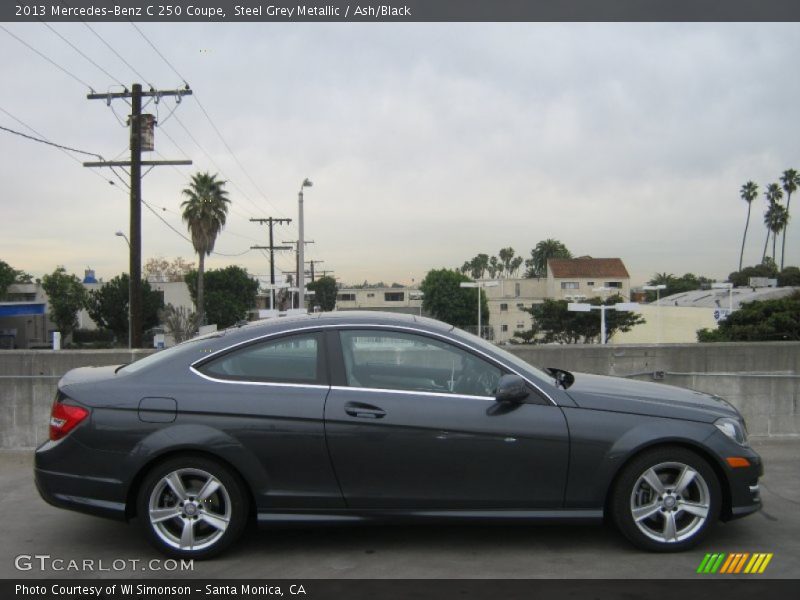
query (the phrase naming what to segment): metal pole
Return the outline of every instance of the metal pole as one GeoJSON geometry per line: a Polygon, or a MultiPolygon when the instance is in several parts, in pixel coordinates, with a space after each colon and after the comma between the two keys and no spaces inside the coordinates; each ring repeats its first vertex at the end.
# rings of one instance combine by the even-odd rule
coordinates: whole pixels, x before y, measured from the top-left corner
{"type": "Polygon", "coordinates": [[[601,316],[601,344],[606,344],[606,323],[605,318],[606,306],[602,304],[600,308],[601,316]]]}
{"type": "Polygon", "coordinates": [[[478,336],[482,338],[482,331],[481,308],[481,288],[479,284],[476,288],[478,295],[478,336]]]}
{"type": "Polygon", "coordinates": [[[299,225],[299,237],[297,251],[297,281],[297,285],[299,289],[298,294],[298,308],[306,308],[305,303],[305,296],[304,292],[305,288],[304,265],[304,228],[303,205],[303,186],[302,184],[298,195],[299,225]]]}

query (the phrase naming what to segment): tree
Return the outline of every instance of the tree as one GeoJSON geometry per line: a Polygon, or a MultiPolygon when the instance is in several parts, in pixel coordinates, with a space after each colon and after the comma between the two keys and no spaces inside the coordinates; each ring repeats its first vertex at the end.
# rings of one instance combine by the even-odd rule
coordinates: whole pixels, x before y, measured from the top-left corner
{"type": "Polygon", "coordinates": [[[530,278],[547,276],[547,261],[551,258],[572,258],[572,254],[561,241],[553,239],[547,239],[537,243],[537,244],[531,252],[531,258],[525,262],[527,269],[525,276],[530,278]]]}
{"type": "Polygon", "coordinates": [[[313,299],[313,304],[320,306],[322,311],[330,311],[334,310],[336,304],[337,288],[336,280],[330,276],[323,276],[308,284],[307,289],[315,292],[313,299]]]}
{"type": "Polygon", "coordinates": [[[189,310],[182,306],[176,308],[171,304],[167,304],[159,313],[159,317],[164,324],[166,331],[172,335],[176,343],[180,343],[192,337],[193,332],[197,330],[196,313],[189,310]]]}
{"type": "MultiPolygon", "coordinates": [[[[89,292],[86,304],[87,311],[92,319],[100,328],[107,329],[113,332],[118,340],[128,340],[129,310],[129,276],[127,272],[115,277],[96,290],[89,292]]],[[[142,327],[144,331],[159,325],[159,312],[163,307],[163,296],[160,292],[153,290],[148,281],[142,280],[142,327]]]]}
{"type": "Polygon", "coordinates": [[[520,256],[516,256],[510,261],[509,266],[510,272],[509,270],[509,275],[515,277],[518,275],[519,268],[522,266],[524,259],[520,256]]]}
{"type": "Polygon", "coordinates": [[[77,314],[85,306],[87,297],[86,291],[80,279],[73,274],[67,274],[64,267],[57,267],[52,274],[43,276],[42,285],[43,289],[47,293],[50,306],[49,316],[63,336],[67,337],[77,326],[77,314]]]}
{"type": "Polygon", "coordinates": [[[230,201],[227,197],[227,192],[223,187],[226,182],[217,180],[215,175],[211,175],[207,172],[193,175],[189,186],[181,192],[188,198],[180,205],[183,210],[182,217],[191,235],[193,246],[199,257],[199,266],[197,272],[197,294],[196,303],[199,325],[205,323],[204,274],[205,268],[205,256],[210,255],[213,250],[217,236],[225,224],[230,201]]]}
{"type": "Polygon", "coordinates": [[[4,261],[0,260],[0,300],[4,300],[7,296],[7,291],[10,285],[15,283],[17,276],[17,271],[4,261]]]}
{"type": "Polygon", "coordinates": [[[740,190],[740,197],[747,202],[747,214],[746,225],[744,231],[742,245],[740,254],[739,269],[741,272],[743,260],[743,255],[745,247],[745,242],[750,218],[752,201],[758,196],[758,185],[751,181],[749,181],[743,185],[740,190]]]}
{"type": "Polygon", "coordinates": [[[778,285],[781,287],[796,287],[800,286],[800,270],[798,267],[790,266],[783,269],[778,275],[778,285]]]}
{"type": "Polygon", "coordinates": [[[773,241],[772,250],[772,259],[777,265],[776,247],[777,237],[780,232],[784,230],[788,222],[788,214],[785,207],[778,202],[774,202],[769,207],[765,216],[765,221],[769,230],[772,234],[773,241]]]}
{"type": "Polygon", "coordinates": [[[157,281],[178,282],[183,282],[185,274],[195,268],[194,263],[188,263],[181,257],[177,257],[171,261],[160,256],[146,260],[142,270],[143,278],[149,281],[152,278],[157,281]]]}
{"type": "Polygon", "coordinates": [[[503,271],[503,267],[499,260],[497,256],[491,256],[489,259],[488,270],[490,279],[493,279],[503,271]]]}
{"type": "Polygon", "coordinates": [[[647,282],[647,285],[666,285],[666,289],[662,290],[658,296],[655,291],[648,291],[647,296],[647,300],[651,302],[656,300],[657,296],[663,298],[670,295],[700,289],[705,285],[709,285],[713,282],[710,278],[703,276],[698,276],[692,273],[687,273],[679,278],[672,274],[662,273],[656,273],[651,280],[647,282]]]}
{"type": "Polygon", "coordinates": [[[762,264],[766,256],[770,234],[774,232],[774,227],[777,223],[776,216],[776,207],[782,197],[783,192],[776,182],[768,185],[765,196],[768,202],[768,206],[764,216],[764,223],[767,229],[767,236],[765,242],[764,250],[762,254],[762,264]]]}
{"type": "Polygon", "coordinates": [[[0,301],[4,300],[7,296],[8,288],[15,283],[31,283],[32,279],[31,275],[20,270],[15,269],[3,260],[0,260],[0,301]]]}
{"type": "MultiPolygon", "coordinates": [[[[534,331],[543,335],[538,341],[542,343],[560,343],[564,344],[591,343],[599,338],[601,331],[601,321],[597,311],[583,312],[568,312],[568,301],[547,299],[543,303],[537,304],[524,310],[532,315],[534,322],[534,331]]],[[[636,325],[645,323],[644,317],[636,312],[609,310],[606,313],[606,343],[616,332],[628,332],[636,325]]],[[[586,301],[594,306],[611,305],[624,301],[619,294],[603,300],[597,296],[586,301]]],[[[517,337],[530,340],[534,337],[529,331],[517,337]]]]}
{"type": "Polygon", "coordinates": [[[697,333],[699,342],[740,341],[800,341],[800,292],[794,292],[792,295],[778,299],[742,303],[741,307],[719,323],[718,330],[701,329],[697,333]]]}
{"type": "MultiPolygon", "coordinates": [[[[237,266],[233,265],[222,269],[210,270],[206,273],[205,282],[205,302],[206,312],[209,322],[216,323],[219,328],[227,328],[246,318],[249,310],[254,307],[258,288],[258,282],[248,274],[247,270],[237,266]]],[[[194,270],[187,274],[185,280],[189,288],[192,299],[197,303],[198,293],[199,271],[194,270]]]]}
{"type": "Polygon", "coordinates": [[[482,253],[475,256],[469,263],[469,268],[473,279],[479,279],[483,278],[485,272],[489,266],[489,255],[482,253]]]}
{"type": "Polygon", "coordinates": [[[786,239],[786,231],[790,217],[790,206],[791,196],[800,186],[800,173],[793,169],[787,169],[782,175],[780,179],[783,191],[785,192],[787,197],[786,214],[786,222],[783,227],[781,260],[780,267],[782,271],[784,268],[784,262],[786,239]]]}
{"type": "Polygon", "coordinates": [[[467,276],[457,271],[443,268],[429,271],[420,284],[420,289],[423,294],[423,309],[435,318],[441,320],[457,327],[463,327],[476,325],[478,296],[476,292],[481,292],[481,317],[483,323],[488,323],[489,317],[489,311],[484,293],[481,288],[473,289],[461,288],[459,283],[471,281],[467,276]]]}
{"type": "Polygon", "coordinates": [[[728,279],[735,287],[740,287],[749,286],[749,278],[776,278],[778,273],[773,261],[767,257],[763,263],[759,265],[745,267],[739,271],[729,274],[728,279]]]}
{"type": "Polygon", "coordinates": [[[511,263],[515,255],[515,251],[512,247],[508,247],[500,249],[499,253],[499,258],[502,265],[505,276],[508,277],[511,270],[511,263]]]}

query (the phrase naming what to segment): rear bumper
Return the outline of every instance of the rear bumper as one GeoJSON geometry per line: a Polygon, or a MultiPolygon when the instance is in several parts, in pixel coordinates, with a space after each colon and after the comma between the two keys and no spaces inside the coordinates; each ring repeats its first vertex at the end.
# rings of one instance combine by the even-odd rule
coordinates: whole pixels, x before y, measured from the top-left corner
{"type": "Polygon", "coordinates": [[[124,485],[118,479],[93,477],[67,470],[66,464],[87,464],[78,462],[61,460],[64,456],[73,455],[77,452],[86,452],[86,449],[67,438],[58,442],[46,442],[37,449],[35,455],[34,478],[37,490],[42,498],[48,503],[54,506],[98,516],[121,520],[125,520],[126,514],[124,485]]]}

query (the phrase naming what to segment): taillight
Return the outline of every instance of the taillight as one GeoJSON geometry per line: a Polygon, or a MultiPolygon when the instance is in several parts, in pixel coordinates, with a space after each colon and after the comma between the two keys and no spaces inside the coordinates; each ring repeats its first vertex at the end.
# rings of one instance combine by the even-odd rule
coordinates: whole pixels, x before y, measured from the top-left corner
{"type": "Polygon", "coordinates": [[[49,431],[49,437],[51,441],[55,441],[64,437],[89,415],[89,411],[81,407],[68,405],[61,402],[62,394],[59,394],[53,404],[51,412],[49,431]]]}

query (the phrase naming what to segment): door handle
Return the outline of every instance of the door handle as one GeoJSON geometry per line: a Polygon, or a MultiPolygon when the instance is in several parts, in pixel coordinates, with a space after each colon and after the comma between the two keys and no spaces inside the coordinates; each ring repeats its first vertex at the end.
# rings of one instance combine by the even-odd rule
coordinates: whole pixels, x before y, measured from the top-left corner
{"type": "Polygon", "coordinates": [[[376,419],[383,418],[387,413],[383,410],[375,406],[359,403],[349,403],[345,405],[345,411],[348,415],[359,418],[376,419]]]}

